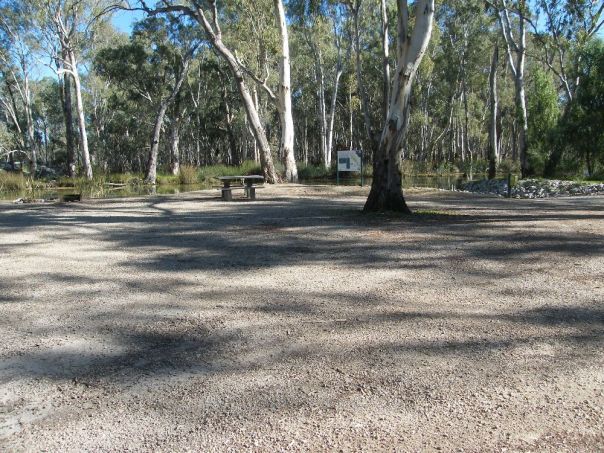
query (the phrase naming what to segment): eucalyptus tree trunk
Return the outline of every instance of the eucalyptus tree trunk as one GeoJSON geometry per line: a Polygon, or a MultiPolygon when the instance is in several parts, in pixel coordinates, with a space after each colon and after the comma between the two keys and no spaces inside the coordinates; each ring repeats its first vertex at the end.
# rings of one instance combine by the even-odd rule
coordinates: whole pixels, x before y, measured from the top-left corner
{"type": "Polygon", "coordinates": [[[381,0],[382,26],[382,50],[383,64],[382,68],[383,72],[382,90],[383,100],[383,118],[385,122],[388,117],[388,109],[390,86],[389,46],[389,21],[386,0],[381,0]]]}
{"type": "Polygon", "coordinates": [[[390,96],[388,119],[384,126],[379,145],[373,160],[373,180],[370,193],[364,207],[364,211],[396,211],[404,213],[411,213],[404,199],[402,185],[402,147],[405,145],[410,115],[410,100],[412,84],[419,65],[427,48],[432,32],[435,0],[418,0],[414,2],[415,10],[415,23],[411,33],[409,26],[409,12],[407,0],[400,0],[398,5],[397,62],[392,89],[390,96]]]}
{"type": "Polygon", "coordinates": [[[498,105],[497,82],[497,70],[499,59],[499,49],[497,44],[495,44],[494,49],[489,78],[490,112],[489,135],[489,150],[488,158],[489,162],[488,177],[490,179],[494,179],[496,175],[496,171],[499,158],[497,126],[498,105]]]}
{"type": "Polygon", "coordinates": [[[518,26],[519,42],[515,38],[506,0],[500,0],[500,8],[498,16],[504,40],[505,40],[509,65],[514,78],[515,90],[515,100],[517,113],[517,117],[519,125],[517,145],[520,159],[521,173],[523,178],[527,177],[530,173],[528,158],[528,116],[526,104],[525,79],[526,47],[526,19],[525,15],[526,1],[522,0],[518,1],[518,26]]]}
{"type": "Polygon", "coordinates": [[[152,10],[144,6],[145,11],[151,14],[178,12],[183,13],[197,21],[203,29],[216,52],[225,60],[234,77],[246,114],[249,125],[253,133],[260,152],[260,162],[266,183],[277,183],[279,179],[274,167],[269,143],[256,106],[248,88],[245,78],[245,68],[233,53],[225,44],[222,39],[222,33],[219,23],[219,16],[216,0],[210,0],[208,3],[211,8],[211,24],[202,5],[197,2],[191,2],[191,7],[180,4],[173,5],[166,2],[152,10]]]}
{"type": "MultiPolygon", "coordinates": [[[[337,51],[337,57],[330,109],[329,122],[327,135],[325,159],[324,162],[326,168],[330,168],[331,166],[333,152],[334,130],[335,119],[337,108],[337,99],[340,80],[344,70],[344,64],[342,56],[342,46],[341,39],[338,33],[336,25],[334,20],[334,41],[337,51]]],[[[348,61],[350,57],[350,46],[345,60],[348,61]]]]}
{"type": "Polygon", "coordinates": [[[173,115],[170,130],[170,171],[172,175],[178,175],[180,171],[180,127],[184,113],[181,109],[181,102],[180,90],[174,102],[173,115]]]}
{"type": "Polygon", "coordinates": [[[278,108],[281,124],[281,149],[283,156],[285,167],[285,177],[288,182],[298,182],[298,175],[294,152],[294,127],[292,110],[291,89],[291,76],[288,33],[284,8],[282,0],[274,0],[275,9],[281,38],[282,51],[280,66],[280,82],[278,92],[278,108]]]}
{"type": "Polygon", "coordinates": [[[180,118],[177,117],[173,119],[170,131],[170,171],[172,175],[178,175],[180,170],[180,154],[179,150],[180,136],[180,118]]]}
{"type": "Polygon", "coordinates": [[[230,150],[231,160],[232,165],[240,165],[240,155],[237,149],[237,143],[233,126],[234,114],[232,113],[230,105],[228,101],[228,91],[226,85],[223,86],[222,99],[223,107],[225,111],[226,128],[230,150]]]}
{"type": "Polygon", "coordinates": [[[233,75],[245,109],[247,118],[259,148],[259,153],[260,161],[264,177],[267,183],[277,183],[279,179],[274,167],[269,143],[257,109],[246,82],[243,68],[230,49],[226,46],[222,40],[222,34],[218,25],[216,8],[214,11],[214,27],[210,24],[201,8],[197,8],[195,17],[200,23],[206,32],[216,50],[226,61],[233,75]]]}
{"type": "Polygon", "coordinates": [[[35,138],[32,110],[31,90],[29,84],[29,74],[24,70],[24,107],[26,119],[27,140],[29,149],[31,154],[31,175],[35,177],[37,166],[37,144],[35,138]]]}
{"type": "Polygon", "coordinates": [[[326,168],[330,168],[331,166],[333,150],[334,132],[334,126],[336,113],[337,103],[337,98],[340,80],[343,73],[343,67],[338,60],[335,77],[330,109],[328,132],[327,136],[325,160],[324,162],[326,168]]]}
{"type": "Polygon", "coordinates": [[[80,145],[85,177],[89,180],[93,179],[93,174],[89,151],[86,127],[86,122],[80,80],[74,51],[68,48],[67,52],[70,69],[70,73],[73,78],[74,84],[74,90],[76,97],[76,107],[78,119],[78,124],[80,135],[80,145]]]}
{"type": "Polygon", "coordinates": [[[360,39],[359,20],[360,9],[362,0],[354,0],[354,3],[351,8],[353,14],[354,32],[355,63],[358,89],[360,96],[366,135],[373,152],[377,144],[373,132],[371,125],[371,120],[369,108],[369,103],[362,75],[363,73],[361,59],[360,39]]]}
{"type": "Polygon", "coordinates": [[[273,162],[270,146],[259,114],[245,79],[245,73],[246,69],[223,41],[219,21],[218,7],[215,0],[209,0],[208,4],[211,9],[211,24],[200,2],[191,2],[191,7],[180,4],[173,5],[166,2],[162,3],[156,9],[150,9],[144,6],[145,11],[150,14],[154,14],[178,12],[185,14],[197,21],[206,33],[209,40],[216,51],[226,62],[235,80],[248,122],[260,151],[260,162],[266,183],[273,184],[279,181],[273,162]]]}
{"type": "Polygon", "coordinates": [[[180,72],[178,75],[170,95],[166,98],[161,100],[154,124],[149,155],[147,163],[147,168],[145,178],[145,182],[148,184],[155,184],[157,175],[157,162],[159,147],[159,142],[163,123],[167,109],[177,96],[188,73],[188,69],[190,60],[190,56],[187,56],[183,62],[180,72]]]}
{"type": "Polygon", "coordinates": [[[329,168],[331,164],[330,157],[328,150],[328,131],[327,112],[325,92],[326,92],[325,83],[325,78],[323,60],[321,51],[314,40],[313,36],[307,32],[306,39],[313,54],[315,84],[317,88],[317,100],[320,140],[319,144],[320,148],[320,156],[325,168],[329,168]]]}
{"type": "MultiPolygon", "coordinates": [[[[17,132],[18,146],[22,149],[26,149],[27,145],[26,146],[27,141],[20,126],[20,122],[18,116],[18,110],[13,90],[7,76],[3,73],[7,93],[8,93],[10,99],[6,99],[5,97],[0,97],[0,101],[4,108],[7,121],[9,117],[17,132]]],[[[9,154],[12,163],[14,160],[14,153],[9,154]]]]}
{"type": "Polygon", "coordinates": [[[76,166],[75,161],[76,157],[75,152],[73,118],[71,82],[71,76],[67,73],[62,74],[62,93],[63,109],[65,129],[67,160],[67,175],[71,178],[75,178],[76,174],[76,166]]]}

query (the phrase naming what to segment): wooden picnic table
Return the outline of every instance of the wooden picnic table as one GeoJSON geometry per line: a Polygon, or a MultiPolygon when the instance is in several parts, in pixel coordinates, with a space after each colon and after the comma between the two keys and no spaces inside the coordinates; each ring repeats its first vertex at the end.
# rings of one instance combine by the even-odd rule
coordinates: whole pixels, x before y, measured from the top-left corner
{"type": "Polygon", "coordinates": [[[222,176],[217,178],[223,183],[223,187],[221,188],[222,194],[222,199],[226,201],[232,201],[232,189],[243,189],[246,197],[251,200],[256,200],[256,188],[261,187],[256,184],[264,182],[264,177],[259,175],[238,175],[236,176],[222,176]],[[233,181],[234,182],[242,183],[238,186],[232,186],[233,181]]]}

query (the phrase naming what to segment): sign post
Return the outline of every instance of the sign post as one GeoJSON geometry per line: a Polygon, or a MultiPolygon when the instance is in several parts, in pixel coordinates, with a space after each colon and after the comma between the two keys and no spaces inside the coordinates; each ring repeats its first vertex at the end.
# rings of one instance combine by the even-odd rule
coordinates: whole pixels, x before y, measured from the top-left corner
{"type": "Polygon", "coordinates": [[[361,176],[361,186],[363,186],[363,154],[362,150],[347,150],[343,151],[337,151],[337,167],[336,176],[338,186],[339,184],[339,172],[360,172],[361,176]]]}

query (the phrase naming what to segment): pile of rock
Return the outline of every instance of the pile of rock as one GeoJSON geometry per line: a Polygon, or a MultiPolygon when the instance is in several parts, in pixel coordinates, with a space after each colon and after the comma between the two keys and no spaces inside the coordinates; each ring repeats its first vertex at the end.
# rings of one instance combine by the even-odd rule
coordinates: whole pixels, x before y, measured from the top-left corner
{"type": "Polygon", "coordinates": [[[508,192],[508,184],[507,179],[493,179],[491,180],[486,179],[466,182],[461,185],[461,190],[463,191],[476,193],[493,194],[503,196],[507,196],[508,192]]]}
{"type": "MultiPolygon", "coordinates": [[[[570,196],[604,194],[604,183],[593,183],[589,184],[577,182],[569,181],[538,179],[525,179],[517,182],[511,189],[511,196],[514,198],[524,198],[528,199],[553,197],[562,196],[570,196]]],[[[497,180],[489,180],[471,181],[463,184],[462,189],[464,191],[478,193],[493,194],[501,196],[507,196],[508,192],[508,187],[507,180],[495,179],[497,180]]]]}

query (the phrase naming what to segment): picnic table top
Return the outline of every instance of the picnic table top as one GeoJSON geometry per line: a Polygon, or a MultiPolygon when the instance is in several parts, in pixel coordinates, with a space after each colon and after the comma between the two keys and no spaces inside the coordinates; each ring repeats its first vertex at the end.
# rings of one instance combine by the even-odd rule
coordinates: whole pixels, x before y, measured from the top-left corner
{"type": "Polygon", "coordinates": [[[222,180],[242,180],[240,179],[247,180],[245,179],[252,180],[264,180],[264,177],[260,175],[241,175],[239,176],[222,176],[217,178],[217,179],[222,180]]]}

